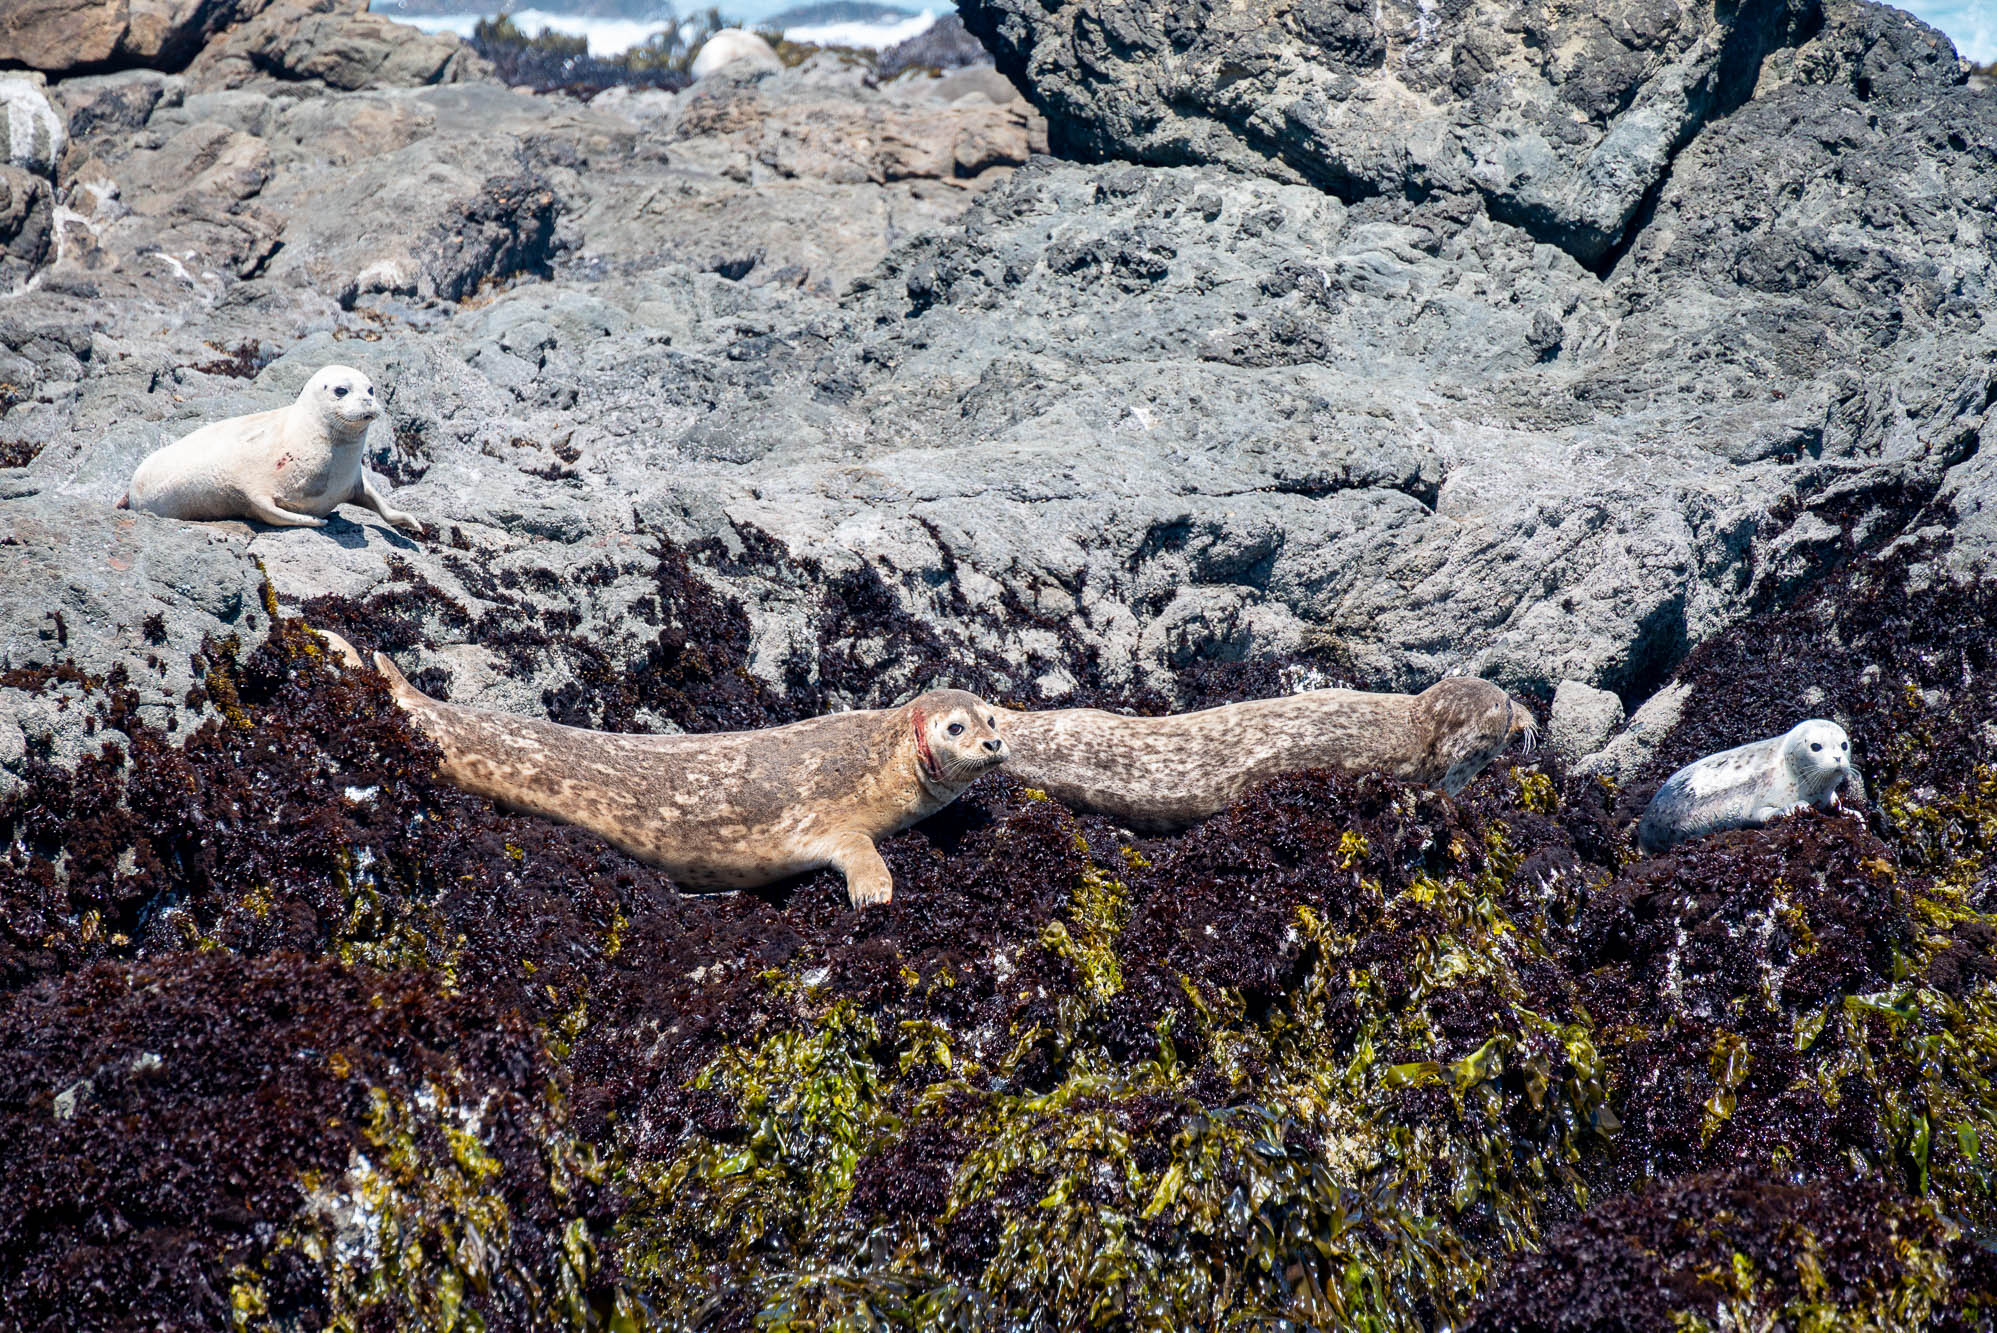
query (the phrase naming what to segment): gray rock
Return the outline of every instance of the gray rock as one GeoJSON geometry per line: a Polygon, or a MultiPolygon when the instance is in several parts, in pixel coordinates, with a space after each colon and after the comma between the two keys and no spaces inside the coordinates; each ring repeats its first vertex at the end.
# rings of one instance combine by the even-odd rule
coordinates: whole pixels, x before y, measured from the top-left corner
{"type": "MultiPolygon", "coordinates": [[[[1579,260],[1586,209],[1529,216],[1522,200],[1585,167],[1715,41],[1737,55],[1772,11],[1642,26],[1618,9],[1640,63],[1564,64],[1500,33],[1503,61],[1386,108],[1366,96],[1414,88],[1436,52],[1405,43],[1325,84],[1277,49],[1303,29],[1201,36],[1276,52],[1245,75],[1347,90],[1323,124],[1266,124],[1291,168],[1231,169],[1247,129],[1171,105],[1100,126],[1103,150],[1160,158],[1170,138],[1186,166],[1026,162],[1034,130],[1022,107],[868,86],[839,61],[586,106],[479,83],[342,93],[321,83],[166,86],[141,123],[107,112],[73,141],[55,187],[65,206],[30,288],[0,311],[0,384],[0,439],[43,446],[0,485],[24,514],[116,499],[138,456],[203,421],[285,401],[319,364],[356,363],[381,385],[388,409],[368,461],[438,536],[412,542],[355,513],[323,531],[237,533],[292,610],[316,598],[384,599],[428,638],[405,665],[441,667],[462,697],[532,711],[648,654],[660,629],[658,544],[673,542],[744,612],[764,678],[841,703],[884,702],[923,682],[924,654],[858,633],[844,601],[904,611],[940,644],[926,660],[991,665],[1031,692],[1158,685],[1197,661],[1327,649],[1366,685],[1417,689],[1454,670],[1542,690],[1568,679],[1633,694],[1710,634],[1898,540],[1931,578],[1980,567],[1997,538],[1984,514],[1997,304],[1997,104],[1965,89],[1930,30],[1882,8],[1831,4],[1818,31],[1757,55],[1756,79],[1700,113],[1602,263],[1579,260]],[[1460,129],[1486,121],[1523,143],[1567,117],[1585,131],[1488,188],[1340,190],[1293,167],[1372,116],[1417,147],[1471,144],[1460,129]],[[1525,101],[1485,115],[1494,80],[1532,67],[1525,101]]],[[[1643,712],[1592,759],[1613,772],[1657,723],[1643,712]]],[[[1624,39],[1572,19],[1576,52],[1624,39]]],[[[1091,107],[1138,94],[1090,74],[1091,107]]],[[[1469,43],[1454,13],[1430,37],[1469,43]]]]}
{"type": "Polygon", "coordinates": [[[411,87],[486,78],[491,67],[452,34],[428,34],[366,10],[365,0],[276,0],[205,46],[187,70],[191,80],[206,87],[237,87],[261,77],[315,81],[336,89],[411,87]]]}
{"type": "Polygon", "coordinates": [[[129,132],[143,128],[172,86],[179,93],[178,81],[155,70],[130,70],[111,74],[82,76],[62,80],[54,89],[54,101],[66,120],[68,135],[81,137],[100,133],[129,132]]]}
{"type": "Polygon", "coordinates": [[[0,166],[0,286],[10,289],[23,283],[48,256],[53,235],[53,193],[47,180],[19,167],[0,166]]]}
{"type": "Polygon", "coordinates": [[[1691,705],[1694,692],[1689,684],[1673,682],[1650,697],[1630,718],[1627,726],[1603,748],[1579,760],[1574,766],[1578,773],[1603,776],[1618,782],[1626,781],[1643,768],[1663,740],[1677,724],[1691,705]]]}
{"type": "Polygon", "coordinates": [[[1612,692],[1596,689],[1580,681],[1562,680],[1556,689],[1548,721],[1548,746],[1572,761],[1591,755],[1603,748],[1625,721],[1625,710],[1621,698],[1612,692]]]}
{"type": "Polygon", "coordinates": [[[1090,159],[1126,158],[1154,162],[1214,161],[1286,180],[1312,182],[1352,202],[1370,196],[1475,195],[1497,217],[1593,265],[1620,242],[1647,194],[1668,176],[1673,156],[1707,121],[1747,99],[1765,53],[1800,41],[1816,7],[1771,0],[1705,11],[1634,0],[1567,10],[1520,4],[1437,7],[1425,1],[1196,4],[1167,10],[1129,0],[1098,0],[1049,8],[1032,0],[969,0],[961,17],[1050,118],[1056,150],[1090,159]]]}
{"type": "Polygon", "coordinates": [[[85,703],[82,690],[121,684],[132,691],[139,716],[155,725],[185,726],[212,712],[212,706],[189,707],[187,693],[202,681],[194,663],[207,643],[231,641],[244,653],[255,649],[270,629],[262,601],[263,580],[250,557],[245,526],[185,524],[122,511],[85,499],[40,496],[0,503],[0,671],[22,683],[0,686],[0,714],[14,726],[0,725],[0,769],[15,775],[30,755],[68,766],[114,737],[95,722],[102,694],[85,703]]]}

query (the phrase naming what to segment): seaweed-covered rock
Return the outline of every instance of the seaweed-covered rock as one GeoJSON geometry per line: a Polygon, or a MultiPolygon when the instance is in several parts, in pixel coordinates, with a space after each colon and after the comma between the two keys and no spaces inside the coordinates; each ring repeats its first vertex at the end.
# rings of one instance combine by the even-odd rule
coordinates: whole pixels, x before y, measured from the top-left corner
{"type": "Polygon", "coordinates": [[[1026,161],[1035,122],[976,75],[885,83],[827,53],[761,80],[573,99],[476,84],[342,91],[378,50],[217,42],[198,77],[128,72],[58,82],[69,144],[0,211],[22,284],[0,321],[0,1054],[0,1302],[17,1322],[135,1329],[172,1321],[313,1327],[1582,1327],[1975,1327],[1988,1322],[1997,1038],[1997,719],[1988,589],[1949,580],[1986,562],[1993,117],[1927,29],[1870,5],[1537,15],[1295,10],[1256,31],[1218,21],[1171,39],[1228,59],[1173,101],[1143,15],[1091,4],[1006,11],[1015,42],[1074,19],[1076,43],[1039,52],[1074,146],[1097,109],[1131,117],[1098,145],[1151,165],[1026,161]],[[1455,799],[1376,777],[1291,774],[1192,831],[1144,839],[996,776],[885,846],[896,902],[853,914],[834,874],[699,898],[579,830],[513,814],[449,788],[378,682],[332,669],[307,624],[334,628],[457,700],[626,732],[760,727],[950,682],[1024,705],[1061,701],[1154,712],[1326,683],[1417,686],[1462,668],[1538,694],[1572,681],[1636,706],[1619,735],[1495,765],[1455,799]],[[202,421],[283,404],[326,361],[361,365],[384,391],[367,461],[430,526],[416,539],[351,514],[315,531],[171,524],[110,509],[139,455],[202,421]],[[1867,777],[1864,799],[1639,859],[1629,829],[1655,781],[1691,757],[1785,729],[1804,714],[1838,718],[1867,777]],[[1315,161],[1366,138],[1349,177],[1230,160],[1266,131],[1315,161]],[[1277,125],[1226,118],[1273,87],[1298,114],[1277,125]],[[1464,151],[1518,168],[1463,177],[1464,151]]]}
{"type": "Polygon", "coordinates": [[[1552,1333],[1556,1330],[1673,1331],[1693,1317],[1710,1326],[1727,1321],[1827,1327],[1931,1327],[1953,1318],[1970,1328],[1989,1316],[1996,1296],[1986,1274],[1969,1266],[1951,1281],[1946,1229],[1871,1182],[1834,1180],[1797,1186],[1741,1175],[1689,1177],[1648,1188],[1602,1207],[1550,1237],[1544,1251],[1516,1258],[1467,1327],[1477,1333],[1552,1333]]]}

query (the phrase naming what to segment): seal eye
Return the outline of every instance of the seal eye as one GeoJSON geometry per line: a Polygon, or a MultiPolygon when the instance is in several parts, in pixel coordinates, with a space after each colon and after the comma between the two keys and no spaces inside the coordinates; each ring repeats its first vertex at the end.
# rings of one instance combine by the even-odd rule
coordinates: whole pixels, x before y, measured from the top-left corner
{"type": "Polygon", "coordinates": [[[963,724],[953,722],[947,728],[948,734],[952,736],[958,736],[962,734],[964,730],[963,724]]]}
{"type": "Polygon", "coordinates": [[[344,385],[334,386],[333,393],[336,398],[344,397],[349,393],[349,387],[344,385]]]}

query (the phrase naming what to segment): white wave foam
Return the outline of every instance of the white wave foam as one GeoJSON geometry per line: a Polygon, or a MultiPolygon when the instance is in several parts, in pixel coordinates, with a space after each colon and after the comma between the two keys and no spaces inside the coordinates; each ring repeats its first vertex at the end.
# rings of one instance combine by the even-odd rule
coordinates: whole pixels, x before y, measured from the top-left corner
{"type": "Polygon", "coordinates": [[[880,50],[920,35],[936,22],[933,11],[925,10],[918,15],[891,23],[867,22],[844,22],[790,27],[785,30],[785,37],[789,40],[802,43],[856,47],[880,50]]]}
{"type": "MultiPolygon", "coordinates": [[[[590,17],[525,8],[511,13],[513,24],[531,37],[548,28],[565,35],[586,38],[590,55],[601,57],[614,56],[641,44],[668,26],[660,22],[590,17]]],[[[933,11],[925,10],[921,14],[895,22],[844,22],[791,27],[784,32],[788,39],[803,43],[882,49],[923,33],[936,21],[933,11]]],[[[429,32],[449,32],[468,39],[479,21],[494,16],[489,13],[465,13],[434,15],[403,15],[386,10],[399,21],[429,32]]],[[[734,17],[724,6],[724,14],[734,17]]]]}

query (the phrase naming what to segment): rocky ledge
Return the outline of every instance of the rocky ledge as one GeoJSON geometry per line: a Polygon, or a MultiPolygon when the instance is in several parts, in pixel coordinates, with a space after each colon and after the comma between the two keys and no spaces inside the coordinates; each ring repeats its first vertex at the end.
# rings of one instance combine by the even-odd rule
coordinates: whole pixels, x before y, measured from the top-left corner
{"type": "Polygon", "coordinates": [[[0,1326],[974,1327],[1985,1328],[1997,1306],[1990,1144],[1997,1139],[1997,646],[1994,642],[1997,108],[1935,31],[1879,5],[1136,5],[965,0],[999,67],[891,77],[836,53],[666,91],[531,95],[355,6],[199,2],[148,8],[49,2],[0,18],[0,117],[0,705],[0,1326]],[[853,915],[831,874],[751,895],[692,896],[590,838],[450,791],[376,682],[330,669],[308,623],[388,651],[433,694],[618,731],[757,727],[954,683],[1021,706],[1191,707],[1321,682],[1416,689],[1453,670],[1489,676],[1550,711],[1553,747],[1447,798],[1385,780],[1297,775],[1186,834],[1141,838],[996,777],[883,849],[900,888],[890,908],[853,915]],[[385,395],[368,462],[427,531],[414,539],[348,510],[321,531],[183,524],[111,508],[140,457],[205,421],[282,404],[328,361],[365,369],[385,395]],[[1846,726],[1867,781],[1846,809],[1637,858],[1630,825],[1673,767],[1817,714],[1846,726]]]}

